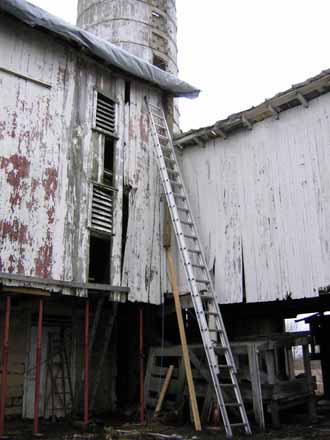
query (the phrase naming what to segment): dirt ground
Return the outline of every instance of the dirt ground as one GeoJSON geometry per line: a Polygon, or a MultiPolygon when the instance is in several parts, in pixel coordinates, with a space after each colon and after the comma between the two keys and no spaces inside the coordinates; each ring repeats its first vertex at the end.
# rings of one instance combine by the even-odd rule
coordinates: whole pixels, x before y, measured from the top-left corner
{"type": "MultiPolygon", "coordinates": [[[[109,419],[109,421],[92,425],[88,432],[83,432],[79,426],[72,426],[72,424],[67,422],[60,422],[56,423],[44,422],[40,422],[40,431],[43,435],[42,438],[52,440],[153,440],[166,440],[168,436],[171,436],[169,440],[225,440],[226,438],[222,430],[214,429],[204,429],[202,433],[196,433],[190,425],[176,427],[157,424],[150,424],[144,427],[140,425],[127,423],[121,424],[115,423],[111,424],[109,419]]],[[[234,439],[245,439],[250,438],[254,440],[281,440],[330,439],[330,412],[328,417],[321,417],[317,424],[309,425],[304,423],[283,425],[281,430],[271,430],[262,433],[258,433],[254,430],[252,437],[247,437],[238,433],[234,437],[234,439]]],[[[32,423],[18,420],[14,420],[6,423],[6,434],[10,439],[27,440],[34,438],[31,433],[32,431],[32,423]]]]}

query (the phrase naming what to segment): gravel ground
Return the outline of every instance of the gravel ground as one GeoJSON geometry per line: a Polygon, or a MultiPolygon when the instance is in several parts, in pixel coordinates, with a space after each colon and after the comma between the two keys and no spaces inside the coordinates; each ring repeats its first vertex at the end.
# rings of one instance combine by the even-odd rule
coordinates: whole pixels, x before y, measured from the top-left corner
{"type": "MultiPolygon", "coordinates": [[[[40,432],[43,433],[43,439],[56,440],[153,440],[160,440],[150,435],[152,432],[173,436],[172,439],[180,438],[186,440],[225,440],[226,438],[222,430],[205,429],[202,433],[195,433],[190,426],[173,427],[161,425],[148,425],[145,429],[138,425],[130,424],[126,423],[120,426],[116,423],[111,425],[107,423],[105,431],[103,425],[96,425],[92,427],[89,433],[82,432],[78,427],[74,427],[69,423],[46,423],[44,422],[40,424],[40,432]],[[117,428],[121,430],[120,435],[116,432],[117,428]]],[[[267,432],[261,433],[254,432],[251,438],[237,433],[234,438],[240,440],[250,438],[254,440],[283,440],[330,439],[330,413],[328,419],[324,418],[319,422],[313,425],[293,424],[285,425],[279,430],[271,430],[267,432]]],[[[6,424],[6,435],[13,440],[28,440],[34,438],[31,434],[32,430],[32,423],[20,421],[11,421],[6,424]]]]}

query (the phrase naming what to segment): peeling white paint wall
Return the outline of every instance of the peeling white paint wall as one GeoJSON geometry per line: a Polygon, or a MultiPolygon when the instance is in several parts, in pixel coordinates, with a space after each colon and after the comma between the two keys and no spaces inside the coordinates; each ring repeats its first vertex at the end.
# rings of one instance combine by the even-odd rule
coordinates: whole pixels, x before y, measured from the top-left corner
{"type": "Polygon", "coordinates": [[[0,181],[1,193],[0,216],[0,272],[4,272],[62,280],[86,282],[88,277],[89,243],[88,221],[90,212],[91,180],[97,180],[100,174],[100,134],[93,130],[93,111],[95,90],[112,97],[118,102],[117,123],[118,140],[116,144],[115,186],[118,191],[115,198],[114,217],[114,233],[111,266],[111,284],[130,286],[130,300],[159,304],[164,277],[164,259],[162,241],[163,210],[158,170],[154,156],[144,98],[147,94],[156,103],[160,98],[160,91],[148,87],[138,81],[131,80],[130,104],[124,104],[125,79],[59,43],[46,34],[26,27],[9,18],[0,17],[0,181]],[[122,281],[122,219],[123,185],[131,186],[129,213],[128,234],[122,281]],[[20,75],[31,77],[24,80],[20,75]]]}
{"type": "Polygon", "coordinates": [[[129,215],[126,246],[123,273],[123,285],[128,285],[131,289],[129,299],[144,302],[160,303],[165,279],[163,271],[164,251],[162,244],[163,222],[163,206],[161,200],[161,184],[149,124],[148,116],[144,100],[146,93],[157,103],[157,96],[153,90],[147,91],[136,82],[131,89],[131,104],[126,109],[128,122],[126,134],[126,144],[124,150],[124,184],[131,188],[129,195],[129,215]]]}
{"type": "Polygon", "coordinates": [[[294,299],[318,296],[318,288],[330,285],[330,222],[330,94],[312,100],[308,109],[300,106],[282,113],[279,120],[268,119],[254,125],[252,131],[245,130],[231,135],[227,140],[217,139],[207,142],[204,148],[196,146],[185,148],[182,159],[184,176],[208,261],[215,261],[215,286],[220,303],[235,303],[243,301],[242,270],[242,255],[243,251],[247,302],[255,302],[281,300],[289,297],[294,299]]]}

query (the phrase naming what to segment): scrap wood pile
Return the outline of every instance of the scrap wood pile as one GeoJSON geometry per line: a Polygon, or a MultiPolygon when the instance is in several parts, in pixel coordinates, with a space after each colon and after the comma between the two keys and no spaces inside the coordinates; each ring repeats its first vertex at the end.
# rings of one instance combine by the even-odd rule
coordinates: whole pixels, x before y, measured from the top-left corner
{"type": "Polygon", "coordinates": [[[183,436],[175,434],[166,434],[167,429],[163,429],[163,433],[158,431],[162,431],[161,427],[157,426],[150,425],[148,426],[142,426],[130,427],[130,429],[115,429],[112,427],[105,427],[104,431],[105,433],[105,440],[124,440],[128,439],[137,440],[143,439],[152,440],[152,439],[159,440],[183,440],[183,436]]]}

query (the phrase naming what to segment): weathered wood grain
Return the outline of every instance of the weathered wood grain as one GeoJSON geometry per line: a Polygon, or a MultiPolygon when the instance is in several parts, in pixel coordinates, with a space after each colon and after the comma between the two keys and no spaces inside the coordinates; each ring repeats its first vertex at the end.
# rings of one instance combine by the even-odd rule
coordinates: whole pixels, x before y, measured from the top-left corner
{"type": "Polygon", "coordinates": [[[301,106],[282,112],[279,120],[268,119],[255,125],[251,131],[239,131],[225,140],[218,139],[207,142],[203,148],[197,146],[185,148],[182,159],[184,178],[190,193],[190,199],[209,262],[215,261],[215,285],[220,303],[236,303],[242,301],[242,250],[244,258],[246,302],[255,302],[316,297],[319,288],[330,284],[329,264],[330,260],[330,228],[328,220],[330,212],[330,185],[328,177],[330,172],[329,149],[330,119],[329,109],[330,95],[326,94],[311,101],[308,109],[301,106]]]}

